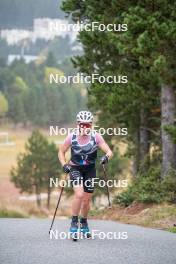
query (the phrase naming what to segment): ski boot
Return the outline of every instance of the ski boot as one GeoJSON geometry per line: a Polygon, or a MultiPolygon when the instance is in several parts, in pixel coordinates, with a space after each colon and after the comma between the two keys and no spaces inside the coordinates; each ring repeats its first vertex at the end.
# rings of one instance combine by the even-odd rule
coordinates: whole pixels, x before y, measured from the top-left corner
{"type": "Polygon", "coordinates": [[[80,221],[80,231],[83,235],[84,237],[88,239],[89,238],[91,238],[91,234],[88,226],[87,219],[88,218],[81,218],[80,221]]]}
{"type": "Polygon", "coordinates": [[[73,241],[77,241],[78,239],[78,234],[79,230],[78,225],[78,216],[73,216],[72,218],[70,230],[71,237],[73,241]]]}

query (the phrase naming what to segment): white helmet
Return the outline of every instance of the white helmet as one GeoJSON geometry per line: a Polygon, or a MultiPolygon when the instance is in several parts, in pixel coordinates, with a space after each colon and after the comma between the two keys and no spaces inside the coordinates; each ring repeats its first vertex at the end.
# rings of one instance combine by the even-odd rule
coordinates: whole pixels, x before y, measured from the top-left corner
{"type": "Polygon", "coordinates": [[[93,121],[93,116],[91,112],[87,111],[81,111],[77,114],[76,118],[78,123],[79,122],[88,123],[92,123],[93,121]]]}

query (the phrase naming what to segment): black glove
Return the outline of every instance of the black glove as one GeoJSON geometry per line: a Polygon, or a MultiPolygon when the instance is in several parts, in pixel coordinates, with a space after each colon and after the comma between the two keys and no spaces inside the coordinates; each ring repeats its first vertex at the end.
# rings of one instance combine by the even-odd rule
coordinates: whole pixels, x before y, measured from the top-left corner
{"type": "Polygon", "coordinates": [[[69,173],[71,169],[71,166],[69,164],[65,164],[63,167],[64,174],[65,173],[69,173]]]}
{"type": "Polygon", "coordinates": [[[101,164],[105,164],[108,163],[108,156],[104,155],[105,156],[101,157],[100,162],[101,164]]]}

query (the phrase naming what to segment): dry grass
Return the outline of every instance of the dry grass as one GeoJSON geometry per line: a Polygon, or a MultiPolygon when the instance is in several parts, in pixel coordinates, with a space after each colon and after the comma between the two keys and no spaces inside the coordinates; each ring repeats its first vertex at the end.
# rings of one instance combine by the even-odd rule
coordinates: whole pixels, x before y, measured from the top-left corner
{"type": "MultiPolygon", "coordinates": [[[[14,142],[16,144],[13,146],[0,146],[0,182],[2,178],[10,177],[9,176],[10,170],[12,166],[16,165],[16,160],[17,156],[19,153],[24,151],[25,144],[30,136],[31,136],[32,130],[20,129],[22,128],[13,129],[9,127],[1,126],[0,128],[0,132],[5,131],[9,133],[9,140],[14,142]]],[[[49,134],[49,130],[40,129],[41,132],[47,137],[49,141],[61,141],[65,138],[62,136],[50,136],[49,134]]]]}
{"type": "Polygon", "coordinates": [[[176,205],[163,204],[159,205],[152,204],[148,205],[140,203],[135,203],[130,206],[126,208],[125,208],[118,206],[114,206],[110,209],[106,209],[97,211],[93,210],[91,212],[92,217],[95,218],[114,220],[129,224],[133,224],[147,227],[158,228],[169,230],[173,228],[176,223],[176,205]]]}
{"type": "MultiPolygon", "coordinates": [[[[0,199],[0,218],[1,216],[2,209],[8,212],[14,212],[22,215],[26,217],[37,217],[44,218],[49,217],[47,218],[52,218],[58,200],[58,196],[55,196],[51,198],[50,208],[48,211],[46,203],[46,199],[41,200],[41,207],[39,208],[36,203],[36,201],[29,201],[19,200],[17,196],[12,203],[12,201],[10,197],[8,198],[0,199]]],[[[71,205],[70,207],[71,202],[71,198],[69,198],[64,195],[63,194],[57,213],[57,217],[67,217],[71,215],[71,205]]]]}
{"type": "MultiPolygon", "coordinates": [[[[46,217],[53,213],[53,210],[56,204],[56,198],[53,198],[51,202],[51,212],[45,209],[45,207],[38,209],[35,202],[23,201],[19,200],[20,193],[19,191],[10,180],[10,171],[12,166],[16,166],[16,162],[18,154],[24,151],[25,144],[32,133],[32,129],[27,130],[20,128],[13,128],[9,125],[4,126],[0,126],[0,132],[4,131],[9,133],[9,140],[14,142],[16,144],[13,146],[0,146],[0,209],[9,211],[13,212],[14,211],[23,215],[28,216],[35,216],[46,217]]],[[[64,137],[58,136],[54,136],[50,137],[49,130],[40,129],[41,132],[47,137],[49,141],[62,141],[64,137]]],[[[62,210],[64,215],[67,213],[62,210]]]]}

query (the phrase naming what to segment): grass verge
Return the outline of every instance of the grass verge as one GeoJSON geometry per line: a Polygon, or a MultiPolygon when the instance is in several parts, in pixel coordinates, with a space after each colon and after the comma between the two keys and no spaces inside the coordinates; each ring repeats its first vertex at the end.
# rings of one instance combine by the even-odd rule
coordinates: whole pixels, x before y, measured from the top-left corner
{"type": "Polygon", "coordinates": [[[165,204],[152,204],[148,205],[134,202],[133,204],[127,207],[114,206],[110,209],[95,210],[91,210],[90,213],[91,218],[95,219],[112,220],[119,221],[124,223],[138,225],[146,227],[157,228],[166,230],[171,232],[176,233],[176,207],[175,205],[165,204]]]}
{"type": "Polygon", "coordinates": [[[25,218],[28,216],[20,212],[12,210],[5,209],[1,208],[0,211],[0,218],[25,218]]]}

